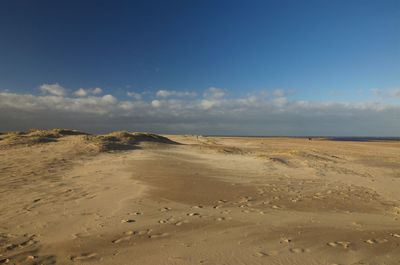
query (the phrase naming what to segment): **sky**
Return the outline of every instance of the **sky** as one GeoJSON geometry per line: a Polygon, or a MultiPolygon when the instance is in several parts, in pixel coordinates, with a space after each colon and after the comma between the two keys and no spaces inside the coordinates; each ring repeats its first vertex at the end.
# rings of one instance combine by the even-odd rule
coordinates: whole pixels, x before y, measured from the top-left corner
{"type": "Polygon", "coordinates": [[[329,136],[400,136],[400,0],[346,0],[260,1],[216,0],[83,1],[13,0],[0,2],[0,131],[61,127],[100,133],[116,130],[147,131],[161,133],[242,135],[329,136]]]}

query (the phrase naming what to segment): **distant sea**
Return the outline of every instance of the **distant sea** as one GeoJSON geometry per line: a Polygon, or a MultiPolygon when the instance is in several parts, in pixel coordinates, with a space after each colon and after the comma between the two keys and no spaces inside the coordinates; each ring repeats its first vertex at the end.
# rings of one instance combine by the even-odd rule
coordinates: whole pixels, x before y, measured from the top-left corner
{"type": "Polygon", "coordinates": [[[322,137],[324,138],[335,141],[357,141],[361,142],[372,141],[400,141],[400,137],[322,137]]]}
{"type": "Polygon", "coordinates": [[[369,137],[359,136],[361,137],[355,136],[257,136],[251,135],[253,136],[243,135],[205,135],[203,136],[218,137],[239,137],[260,138],[291,138],[314,139],[322,139],[336,141],[354,141],[359,142],[378,141],[400,141],[400,137],[369,137]]]}

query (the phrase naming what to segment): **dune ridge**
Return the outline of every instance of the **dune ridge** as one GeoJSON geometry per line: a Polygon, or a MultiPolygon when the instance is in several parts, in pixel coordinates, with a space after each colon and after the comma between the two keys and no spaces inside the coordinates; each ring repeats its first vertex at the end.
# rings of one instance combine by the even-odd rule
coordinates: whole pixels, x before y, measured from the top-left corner
{"type": "Polygon", "coordinates": [[[125,150],[134,149],[136,145],[142,142],[164,143],[169,144],[178,144],[165,137],[156,134],[140,132],[136,132],[118,131],[103,135],[95,135],[74,130],[68,129],[54,129],[46,130],[32,129],[26,132],[21,132],[17,131],[13,132],[5,132],[0,134],[0,147],[10,147],[22,145],[29,146],[57,141],[61,138],[69,136],[83,136],[79,138],[83,144],[97,146],[100,151],[125,150]]]}

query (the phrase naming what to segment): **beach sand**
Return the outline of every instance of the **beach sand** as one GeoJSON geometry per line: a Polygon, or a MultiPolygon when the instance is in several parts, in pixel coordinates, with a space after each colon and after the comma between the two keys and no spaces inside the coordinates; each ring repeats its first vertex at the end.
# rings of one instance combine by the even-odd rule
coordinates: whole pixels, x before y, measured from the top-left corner
{"type": "Polygon", "coordinates": [[[392,141],[355,142],[351,141],[332,141],[323,139],[281,138],[214,137],[166,135],[162,137],[146,134],[115,133],[105,136],[94,136],[67,130],[0,134],[0,264],[219,264],[400,264],[400,142],[392,141]]]}

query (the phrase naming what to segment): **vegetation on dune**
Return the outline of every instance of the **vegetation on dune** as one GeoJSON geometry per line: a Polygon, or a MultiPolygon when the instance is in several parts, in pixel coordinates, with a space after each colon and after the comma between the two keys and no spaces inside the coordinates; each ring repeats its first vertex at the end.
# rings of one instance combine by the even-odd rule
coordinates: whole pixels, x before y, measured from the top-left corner
{"type": "Polygon", "coordinates": [[[138,144],[142,142],[149,142],[171,144],[175,144],[177,143],[165,137],[156,134],[137,132],[118,131],[103,135],[94,135],[74,130],[64,129],[56,129],[46,130],[32,129],[27,132],[6,132],[0,134],[0,146],[6,147],[24,145],[31,145],[42,144],[52,142],[56,142],[61,138],[67,136],[80,136],[77,140],[89,146],[94,146],[100,151],[125,150],[135,149],[138,144]]]}
{"type": "Polygon", "coordinates": [[[88,136],[87,139],[93,142],[99,146],[100,150],[104,151],[117,150],[125,150],[134,149],[136,145],[142,142],[149,142],[171,144],[175,144],[177,143],[165,137],[159,135],[148,133],[135,132],[131,133],[124,131],[117,131],[104,135],[92,136],[88,136]]]}
{"type": "Polygon", "coordinates": [[[7,132],[2,134],[0,139],[1,139],[0,143],[4,146],[32,145],[43,143],[53,142],[57,141],[58,138],[69,135],[88,135],[85,133],[79,132],[75,130],[62,129],[58,129],[45,130],[35,129],[31,129],[26,132],[7,132]]]}

